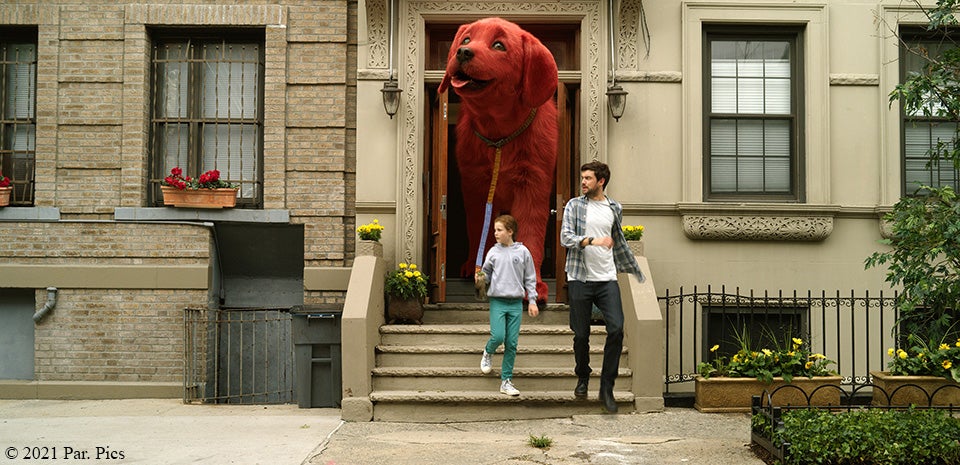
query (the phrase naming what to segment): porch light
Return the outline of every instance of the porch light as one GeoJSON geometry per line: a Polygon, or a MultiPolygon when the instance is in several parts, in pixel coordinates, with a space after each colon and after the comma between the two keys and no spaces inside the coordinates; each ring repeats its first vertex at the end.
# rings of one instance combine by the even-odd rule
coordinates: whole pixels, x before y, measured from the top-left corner
{"type": "Polygon", "coordinates": [[[397,81],[391,76],[389,80],[385,82],[381,90],[385,112],[392,118],[397,113],[400,102],[400,95],[402,91],[398,86],[397,81]]]}
{"type": "Polygon", "coordinates": [[[608,106],[612,117],[617,121],[622,117],[625,109],[627,92],[619,85],[612,83],[607,89],[606,94],[608,98],[608,106]]]}

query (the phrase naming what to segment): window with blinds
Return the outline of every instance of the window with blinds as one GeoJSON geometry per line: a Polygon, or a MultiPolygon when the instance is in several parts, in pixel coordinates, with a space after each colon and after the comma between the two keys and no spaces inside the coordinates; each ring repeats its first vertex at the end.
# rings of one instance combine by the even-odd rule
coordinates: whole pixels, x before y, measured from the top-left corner
{"type": "Polygon", "coordinates": [[[0,174],[10,179],[13,187],[10,205],[15,206],[32,206],[34,201],[35,149],[36,133],[36,92],[37,46],[35,31],[7,30],[0,28],[0,174]]]}
{"type": "Polygon", "coordinates": [[[789,201],[802,201],[802,193],[799,188],[800,164],[800,66],[798,49],[799,31],[787,28],[777,32],[725,27],[705,29],[704,80],[705,196],[707,200],[746,199],[789,201]]]}
{"type": "Polygon", "coordinates": [[[152,60],[152,92],[151,157],[153,170],[150,188],[153,204],[163,204],[159,187],[163,178],[175,167],[183,169],[185,176],[198,177],[201,173],[215,169],[220,171],[221,179],[241,186],[237,206],[262,207],[263,75],[264,69],[263,36],[261,31],[258,37],[162,37],[154,41],[152,60]]]}
{"type": "MultiPolygon", "coordinates": [[[[901,106],[902,122],[901,126],[902,186],[903,195],[915,195],[922,186],[941,187],[950,186],[956,190],[960,189],[958,170],[952,161],[942,158],[938,155],[953,150],[955,138],[958,134],[958,123],[942,105],[936,97],[931,95],[920,109],[908,111],[901,106]]],[[[956,44],[942,36],[935,36],[919,31],[906,30],[901,33],[900,69],[901,83],[907,80],[910,75],[923,73],[929,61],[941,57],[947,49],[956,48],[956,44]]]]}

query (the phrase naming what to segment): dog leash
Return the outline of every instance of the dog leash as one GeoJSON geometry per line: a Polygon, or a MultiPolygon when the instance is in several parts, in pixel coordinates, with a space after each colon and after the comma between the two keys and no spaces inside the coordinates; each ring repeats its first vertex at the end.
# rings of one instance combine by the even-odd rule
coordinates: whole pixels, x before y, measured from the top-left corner
{"type": "Polygon", "coordinates": [[[501,139],[494,141],[482,135],[476,130],[473,131],[483,142],[490,146],[495,148],[495,156],[492,177],[485,208],[484,222],[478,249],[475,266],[475,273],[480,271],[482,267],[484,255],[484,247],[487,239],[492,213],[492,204],[499,174],[499,170],[501,158],[501,148],[518,136],[530,126],[537,113],[537,108],[533,108],[524,123],[513,133],[501,139]]]}

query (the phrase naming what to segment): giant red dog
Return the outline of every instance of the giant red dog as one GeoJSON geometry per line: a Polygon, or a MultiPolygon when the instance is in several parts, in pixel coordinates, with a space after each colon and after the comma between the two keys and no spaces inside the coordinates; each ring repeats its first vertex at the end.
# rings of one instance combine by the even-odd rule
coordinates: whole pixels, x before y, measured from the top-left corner
{"type": "MultiPolygon", "coordinates": [[[[456,155],[461,178],[471,259],[477,253],[484,223],[484,213],[499,147],[500,155],[498,177],[494,192],[492,216],[507,212],[518,220],[518,229],[515,239],[523,243],[531,252],[537,272],[538,301],[546,301],[547,287],[540,275],[556,160],[558,135],[557,110],[553,97],[558,84],[558,69],[552,54],[538,39],[515,24],[500,18],[487,18],[460,26],[449,52],[445,73],[439,88],[441,93],[451,86],[462,100],[457,127],[456,155]]],[[[474,263],[472,259],[461,268],[462,276],[473,276],[474,263]]],[[[488,232],[484,252],[494,243],[493,234],[488,232]]]]}

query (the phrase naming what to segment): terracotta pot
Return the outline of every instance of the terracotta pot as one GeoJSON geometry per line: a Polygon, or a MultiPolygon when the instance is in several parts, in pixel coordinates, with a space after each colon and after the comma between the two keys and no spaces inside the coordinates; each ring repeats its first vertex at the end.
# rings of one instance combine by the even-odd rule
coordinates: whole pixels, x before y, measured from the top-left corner
{"type": "Polygon", "coordinates": [[[934,405],[932,406],[960,405],[960,384],[942,377],[926,376],[893,375],[888,372],[871,371],[872,383],[883,390],[873,389],[872,405],[889,405],[904,406],[913,404],[920,406],[934,405]]]}
{"type": "Polygon", "coordinates": [[[370,255],[381,258],[383,257],[383,245],[379,241],[367,240],[359,240],[357,244],[356,253],[357,256],[370,255]]]}
{"type": "Polygon", "coordinates": [[[169,206],[193,208],[230,208],[235,206],[237,197],[238,188],[198,189],[188,189],[180,190],[170,186],[161,186],[163,197],[164,205],[169,206]]]}
{"type": "MultiPolygon", "coordinates": [[[[809,378],[805,377],[794,377],[791,383],[787,383],[781,378],[775,378],[770,385],[753,378],[712,377],[707,379],[697,375],[695,380],[695,408],[700,412],[711,413],[750,412],[752,396],[762,395],[765,390],[772,394],[771,403],[776,406],[795,405],[807,405],[806,396],[813,394],[809,405],[821,406],[826,405],[839,405],[841,376],[829,376],[809,378]],[[784,385],[796,386],[799,390],[789,386],[774,393],[773,391],[784,385]],[[814,394],[814,390],[824,385],[837,386],[821,389],[814,394]]],[[[768,405],[767,400],[763,400],[764,406],[768,405]]]]}
{"type": "Polygon", "coordinates": [[[387,305],[387,324],[393,324],[396,322],[412,322],[421,325],[424,313],[423,298],[404,299],[389,295],[387,305]]]}
{"type": "Polygon", "coordinates": [[[10,200],[12,193],[12,185],[7,187],[0,187],[0,207],[9,206],[10,200]]]}

